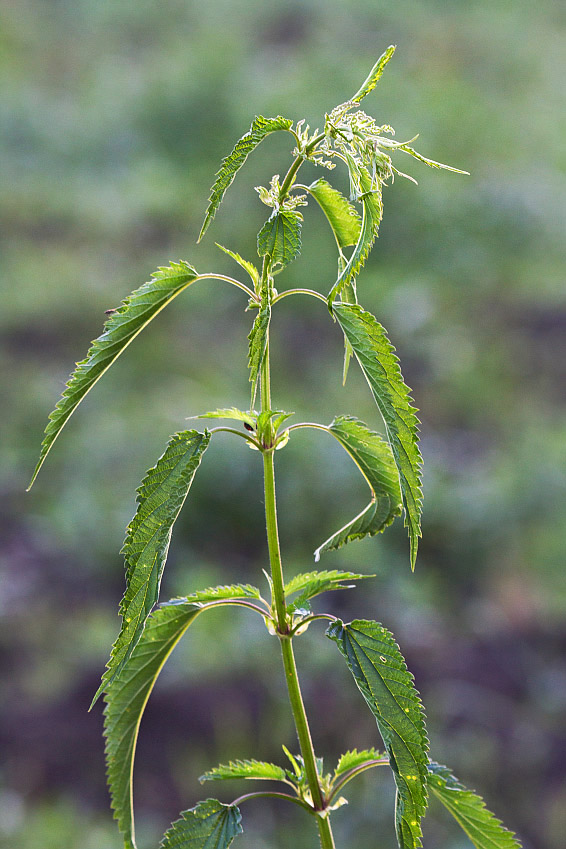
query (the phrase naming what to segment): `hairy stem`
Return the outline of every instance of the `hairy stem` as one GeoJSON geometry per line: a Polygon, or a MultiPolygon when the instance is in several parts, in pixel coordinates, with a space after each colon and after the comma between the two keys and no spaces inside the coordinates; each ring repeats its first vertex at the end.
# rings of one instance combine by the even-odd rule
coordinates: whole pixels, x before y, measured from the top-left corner
{"type": "MultiPolygon", "coordinates": [[[[305,770],[314,808],[319,811],[324,810],[324,802],[317,772],[314,749],[300,687],[289,628],[287,621],[283,573],[278,533],[274,467],[274,455],[272,450],[265,450],[263,454],[264,470],[265,513],[269,556],[271,569],[272,589],[274,610],[281,647],[287,688],[305,770]]],[[[261,401],[262,411],[269,410],[271,405],[271,393],[268,342],[261,370],[261,401]]],[[[318,817],[317,822],[322,849],[334,849],[334,842],[328,816],[318,817]]],[[[268,273],[267,263],[264,262],[263,275],[268,273]]]]}

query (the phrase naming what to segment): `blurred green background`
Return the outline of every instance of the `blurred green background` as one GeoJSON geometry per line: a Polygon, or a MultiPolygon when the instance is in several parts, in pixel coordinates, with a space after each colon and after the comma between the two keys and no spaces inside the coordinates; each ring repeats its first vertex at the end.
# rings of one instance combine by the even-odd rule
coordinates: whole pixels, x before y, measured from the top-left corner
{"type": "MultiPolygon", "coordinates": [[[[217,282],[199,284],[159,317],[88,397],[58,443],[31,494],[25,494],[46,420],[71,369],[100,331],[105,312],[171,259],[185,258],[202,270],[235,273],[235,266],[213,246],[216,240],[251,258],[265,211],[252,188],[289,167],[290,136],[269,138],[240,172],[203,244],[195,243],[217,164],[258,113],[322,123],[324,112],[351,96],[388,43],[399,50],[365,108],[404,140],[418,134],[422,154],[470,170],[470,178],[431,170],[407,158],[397,164],[418,178],[419,188],[401,179],[387,189],[381,235],[358,286],[362,301],[388,329],[421,412],[425,478],[424,536],[415,575],[409,573],[407,540],[400,522],[385,535],[327,555],[324,566],[376,573],[361,588],[327,596],[324,606],[345,618],[376,617],[395,632],[424,697],[434,758],[451,765],[532,848],[560,849],[566,830],[566,601],[564,522],[566,511],[566,289],[564,285],[566,5],[560,0],[487,0],[411,2],[399,0],[210,1],[0,0],[2,185],[0,201],[2,303],[1,584],[0,845],[12,849],[117,849],[122,844],[109,812],[104,775],[101,707],[86,713],[118,627],[117,608],[123,589],[122,541],[140,479],[187,417],[218,406],[247,407],[246,337],[251,319],[241,293],[217,282]]],[[[177,812],[212,794],[227,802],[243,791],[239,786],[198,786],[201,771],[231,757],[283,760],[280,742],[296,750],[275,642],[247,614],[219,612],[199,622],[177,651],[147,707],[135,773],[140,849],[152,848],[177,812]]],[[[234,580],[258,582],[266,562],[259,456],[225,434],[210,447],[174,535],[162,597],[234,580]]],[[[274,403],[305,420],[329,421],[335,413],[351,413],[378,427],[377,411],[356,369],[341,388],[341,338],[320,302],[290,297],[276,311],[273,324],[274,403]]],[[[287,574],[312,568],[313,549],[365,504],[366,492],[350,461],[322,435],[299,430],[277,458],[281,534],[287,574]]],[[[321,626],[314,624],[296,647],[316,746],[330,768],[345,748],[378,744],[376,727],[321,626]]],[[[394,848],[392,781],[374,771],[351,785],[350,805],[334,814],[337,846],[394,848]]],[[[299,812],[252,802],[243,811],[247,847],[310,847],[317,841],[299,812]]],[[[303,255],[277,283],[328,290],[336,275],[333,242],[317,209],[306,211],[303,255]]],[[[461,849],[469,844],[433,804],[425,825],[427,845],[461,849]]]]}

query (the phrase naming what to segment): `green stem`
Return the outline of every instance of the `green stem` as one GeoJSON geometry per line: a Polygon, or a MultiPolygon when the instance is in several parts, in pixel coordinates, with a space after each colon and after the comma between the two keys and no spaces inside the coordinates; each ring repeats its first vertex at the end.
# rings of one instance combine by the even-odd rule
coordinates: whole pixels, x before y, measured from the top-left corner
{"type": "MultiPolygon", "coordinates": [[[[318,811],[324,811],[324,801],[317,772],[315,754],[299,682],[287,617],[282,564],[278,534],[273,450],[263,450],[266,529],[271,572],[274,611],[281,648],[287,687],[305,771],[314,808],[318,811]]],[[[262,411],[268,411],[271,407],[269,340],[261,370],[261,403],[262,411]]],[[[317,822],[322,849],[334,849],[334,841],[327,813],[325,816],[317,816],[317,822]]],[[[268,263],[264,262],[262,273],[262,284],[265,275],[269,273],[268,263]]]]}

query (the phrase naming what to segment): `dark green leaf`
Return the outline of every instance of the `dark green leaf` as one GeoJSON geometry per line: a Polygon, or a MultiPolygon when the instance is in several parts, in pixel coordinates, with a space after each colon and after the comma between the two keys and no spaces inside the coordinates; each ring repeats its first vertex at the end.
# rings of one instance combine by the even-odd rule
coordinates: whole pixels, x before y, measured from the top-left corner
{"type": "Polygon", "coordinates": [[[338,417],[329,425],[329,430],[348,452],[364,476],[372,492],[372,501],[361,513],[322,544],[315,552],[315,560],[319,561],[321,552],[336,549],[352,540],[375,535],[388,527],[401,512],[402,507],[399,477],[390,447],[378,433],[371,431],[363,422],[351,417],[338,417]]]}
{"type": "Polygon", "coordinates": [[[285,585],[285,595],[288,596],[298,592],[300,593],[290,606],[290,610],[301,608],[313,597],[327,591],[351,588],[355,585],[345,582],[367,578],[372,576],[338,570],[330,571],[314,571],[297,575],[285,585]]]}
{"type": "MultiPolygon", "coordinates": [[[[333,302],[356,277],[363,266],[370,252],[377,235],[383,212],[381,190],[381,185],[379,180],[373,182],[369,173],[364,165],[356,162],[356,171],[362,191],[361,200],[363,207],[362,223],[357,242],[350,258],[338,277],[329,294],[329,304],[333,302]]],[[[348,157],[349,164],[353,164],[353,160],[348,157]]]]}
{"type": "Polygon", "coordinates": [[[85,359],[78,363],[68,382],[61,398],[50,416],[41,449],[40,457],[30,483],[31,487],[50,449],[73,412],[94,385],[131,342],[158,313],[198,277],[194,268],[184,261],[163,268],[159,268],[152,280],[134,291],[111,316],[104,326],[104,333],[94,341],[85,359]]]}
{"type": "Polygon", "coordinates": [[[238,807],[231,805],[225,805],[214,799],[209,799],[182,813],[180,819],[173,823],[171,827],[165,834],[160,844],[160,849],[228,849],[234,838],[243,831],[241,824],[241,815],[238,807]]]}
{"type": "Polygon", "coordinates": [[[424,815],[427,803],[428,747],[423,708],[413,680],[392,634],[378,623],[365,620],[356,620],[347,625],[338,620],[327,629],[327,636],[336,642],[348,665],[357,685],[374,716],[386,748],[397,788],[396,819],[397,838],[401,849],[413,849],[422,845],[420,819],[424,815]]]}
{"type": "Polygon", "coordinates": [[[520,849],[521,844],[514,834],[503,826],[501,822],[486,808],[483,800],[479,795],[468,789],[455,778],[447,767],[431,762],[428,767],[429,771],[428,786],[430,790],[444,805],[456,820],[468,836],[476,849],[520,849]]]}
{"type": "Polygon", "coordinates": [[[374,89],[382,74],[385,67],[395,52],[396,46],[391,44],[381,56],[373,67],[363,84],[351,100],[354,103],[359,103],[369,93],[374,89]]]}
{"type": "Polygon", "coordinates": [[[146,626],[121,675],[112,681],[105,692],[105,724],[107,775],[113,810],[120,830],[124,836],[125,849],[135,849],[135,843],[132,798],[132,777],[135,752],[141,719],[148,699],[161,669],[179,640],[203,608],[192,604],[179,604],[159,608],[149,616],[146,626]]]}
{"type": "Polygon", "coordinates": [[[422,504],[421,473],[422,459],[418,445],[418,420],[415,409],[412,405],[409,391],[403,380],[398,359],[384,329],[371,314],[357,305],[334,303],[333,311],[359,362],[385,423],[387,434],[399,475],[405,518],[405,525],[409,530],[411,567],[414,568],[417,552],[422,504]]]}
{"type": "Polygon", "coordinates": [[[322,177],[309,186],[308,190],[317,201],[329,222],[340,250],[345,247],[356,244],[360,235],[361,225],[360,219],[357,211],[338,190],[322,177]]]}
{"type": "Polygon", "coordinates": [[[249,275],[256,289],[259,284],[260,276],[258,269],[250,262],[244,259],[237,253],[232,251],[218,243],[216,243],[217,247],[219,248],[237,262],[249,275]]]}
{"type": "Polygon", "coordinates": [[[199,778],[200,782],[211,780],[220,780],[240,778],[251,779],[271,780],[286,781],[286,773],[284,769],[274,764],[252,760],[239,760],[233,761],[226,765],[220,765],[208,771],[199,778]]]}
{"type": "Polygon", "coordinates": [[[223,159],[209,198],[209,203],[199,237],[200,241],[214,217],[226,190],[231,184],[237,172],[245,162],[248,156],[266,136],[275,131],[291,129],[292,121],[279,116],[275,118],[266,119],[262,116],[256,116],[249,130],[237,143],[229,155],[223,159]]]}
{"type": "Polygon", "coordinates": [[[298,212],[290,210],[281,210],[271,216],[259,232],[257,239],[258,253],[261,257],[268,255],[271,259],[271,267],[278,265],[280,270],[297,257],[301,250],[301,226],[302,216],[298,212]]]}
{"type": "Polygon", "coordinates": [[[340,757],[333,778],[333,784],[339,778],[352,770],[357,768],[370,761],[381,760],[386,757],[383,753],[376,749],[373,748],[360,751],[355,749],[347,752],[340,757]]]}
{"type": "Polygon", "coordinates": [[[248,366],[250,374],[249,379],[252,385],[251,394],[251,402],[250,407],[254,407],[258,383],[260,376],[261,369],[266,353],[269,335],[269,328],[271,316],[271,306],[267,297],[265,297],[256,316],[250,332],[248,336],[249,343],[248,356],[248,366]]]}
{"type": "Polygon", "coordinates": [[[142,633],[147,617],[158,599],[161,580],[167,556],[173,525],[178,516],[210,439],[210,434],[189,430],[174,435],[156,466],[148,471],[138,491],[138,509],[128,528],[123,550],[126,563],[126,591],[121,603],[122,629],[113,647],[110,660],[93,704],[114,678],[120,674],[142,633]]]}

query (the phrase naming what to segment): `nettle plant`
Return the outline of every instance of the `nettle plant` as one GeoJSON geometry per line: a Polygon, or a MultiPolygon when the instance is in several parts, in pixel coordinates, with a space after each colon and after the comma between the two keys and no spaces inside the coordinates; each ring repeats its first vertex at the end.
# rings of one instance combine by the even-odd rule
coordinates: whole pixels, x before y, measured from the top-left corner
{"type": "Polygon", "coordinates": [[[240,804],[266,796],[293,803],[313,818],[323,849],[334,847],[330,814],[346,802],[343,793],[349,781],[373,767],[390,768],[396,786],[395,825],[400,849],[422,846],[421,822],[431,795],[446,807],[478,849],[514,849],[521,844],[486,808],[481,798],[458,781],[447,768],[430,759],[423,705],[392,632],[376,621],[356,620],[346,624],[332,614],[311,611],[311,599],[328,591],[346,588],[366,576],[343,570],[311,571],[285,579],[279,545],[273,455],[301,428],[317,428],[336,439],[358,467],[372,492],[368,506],[318,547],[314,559],[349,542],[380,533],[403,514],[410,545],[410,566],[414,568],[421,529],[421,457],[418,446],[418,419],[394,349],[380,323],[358,303],[356,281],[374,243],[382,216],[382,186],[401,174],[392,158],[404,153],[429,166],[465,173],[424,157],[408,143],[395,141],[391,126],[378,124],[358,106],[374,88],[395,49],[386,49],[357,93],[325,116],[324,129],[312,132],[303,121],[258,116],[221,165],[214,183],[200,236],[208,229],[227,189],[250,153],[272,132],[288,132],[294,140],[293,160],[284,178],[274,175],[269,186],[256,189],[271,213],[256,239],[261,268],[226,247],[221,249],[239,265],[247,282],[216,273],[199,274],[188,262],[180,261],[159,269],[152,280],[133,292],[116,310],[111,310],[103,332],[73,372],[47,426],[34,479],[61,430],[84,397],[133,340],[169,303],[198,280],[221,279],[237,287],[246,295],[246,309],[256,310],[249,337],[250,409],[231,407],[203,413],[196,418],[229,420],[233,425],[177,432],[139,487],[136,513],[128,526],[123,551],[126,567],[126,591],[119,607],[123,622],[95,700],[104,694],[108,780],[113,809],[127,849],[135,849],[132,783],[135,750],[142,715],[157,678],[175,646],[198,617],[220,606],[241,606],[264,619],[268,634],[278,638],[300,754],[283,749],[289,764],[279,765],[250,758],[216,766],[200,777],[203,782],[238,778],[279,783],[280,789],[247,792],[228,804],[210,798],[181,813],[162,838],[161,849],[225,849],[242,830],[240,804]],[[229,432],[245,440],[263,461],[265,512],[270,569],[267,598],[251,583],[200,589],[156,606],[173,527],[211,438],[218,432],[229,432]],[[381,435],[353,416],[339,415],[329,425],[306,422],[289,424],[291,414],[273,407],[270,379],[269,331],[272,311],[283,298],[306,295],[321,300],[345,340],[344,381],[351,358],[355,357],[369,385],[385,427],[381,435]],[[315,620],[331,620],[325,635],[336,644],[376,722],[384,748],[344,752],[331,772],[324,772],[322,758],[315,755],[295,662],[293,642],[315,620]],[[335,236],[338,254],[338,276],[327,295],[308,289],[275,289],[274,280],[300,253],[303,209],[311,198],[320,206],[335,236]],[[339,165],[347,167],[350,183],[349,201],[322,176],[308,185],[296,182],[299,169],[308,164],[330,170],[339,165]]]}

